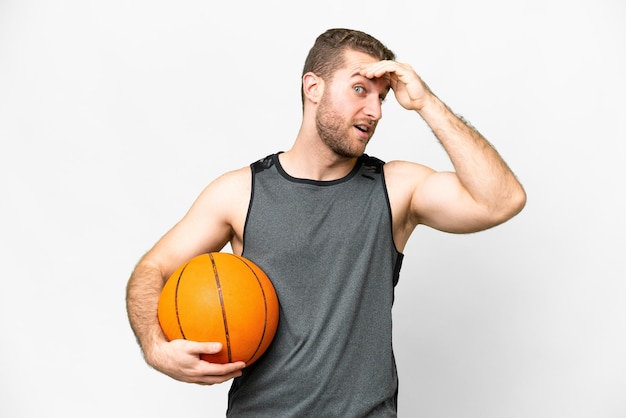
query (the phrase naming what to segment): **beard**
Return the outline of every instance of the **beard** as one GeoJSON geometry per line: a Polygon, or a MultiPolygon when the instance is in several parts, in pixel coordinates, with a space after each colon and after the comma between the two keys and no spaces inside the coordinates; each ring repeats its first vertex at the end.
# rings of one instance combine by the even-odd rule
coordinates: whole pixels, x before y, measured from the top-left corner
{"type": "Polygon", "coordinates": [[[357,138],[353,138],[353,130],[356,123],[352,123],[338,113],[334,108],[332,102],[327,94],[323,94],[316,112],[316,124],[317,132],[324,144],[336,154],[341,157],[348,158],[357,158],[363,155],[366,146],[373,133],[373,128],[367,140],[357,138]]]}

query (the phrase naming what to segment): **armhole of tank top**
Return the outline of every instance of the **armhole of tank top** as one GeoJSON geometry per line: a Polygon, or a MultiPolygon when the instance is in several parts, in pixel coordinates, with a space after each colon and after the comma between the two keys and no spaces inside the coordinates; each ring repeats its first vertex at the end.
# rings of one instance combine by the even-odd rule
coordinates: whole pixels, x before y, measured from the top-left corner
{"type": "Polygon", "coordinates": [[[249,199],[248,208],[246,214],[246,218],[244,222],[244,226],[242,240],[242,256],[244,256],[246,247],[246,238],[248,223],[250,216],[254,199],[255,187],[255,183],[256,171],[254,165],[258,163],[257,161],[256,163],[250,164],[251,176],[251,187],[249,199]]]}
{"type": "Polygon", "coordinates": [[[398,250],[395,241],[393,231],[393,215],[391,207],[390,199],[388,193],[384,171],[384,167],[385,163],[381,161],[381,178],[385,199],[389,216],[390,222],[390,229],[389,233],[391,234],[391,240],[393,244],[395,252],[397,253],[399,257],[403,257],[403,253],[398,250]]]}

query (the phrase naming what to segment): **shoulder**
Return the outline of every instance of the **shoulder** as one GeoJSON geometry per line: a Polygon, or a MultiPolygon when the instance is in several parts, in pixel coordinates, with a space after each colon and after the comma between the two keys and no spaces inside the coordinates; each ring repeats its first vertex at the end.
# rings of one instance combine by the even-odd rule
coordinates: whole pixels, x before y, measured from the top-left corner
{"type": "Polygon", "coordinates": [[[412,162],[397,160],[384,163],[384,173],[387,185],[393,187],[405,187],[409,186],[413,188],[417,187],[425,178],[434,172],[434,170],[422,164],[412,162]]]}
{"type": "Polygon", "coordinates": [[[234,206],[240,205],[246,202],[250,195],[251,189],[251,170],[249,166],[226,172],[216,178],[207,185],[201,192],[193,206],[201,208],[205,211],[227,213],[232,210],[234,206]]]}
{"type": "Polygon", "coordinates": [[[225,173],[216,178],[214,181],[209,184],[207,188],[225,188],[238,187],[238,188],[245,187],[250,188],[250,180],[252,175],[251,166],[246,166],[225,173]]]}

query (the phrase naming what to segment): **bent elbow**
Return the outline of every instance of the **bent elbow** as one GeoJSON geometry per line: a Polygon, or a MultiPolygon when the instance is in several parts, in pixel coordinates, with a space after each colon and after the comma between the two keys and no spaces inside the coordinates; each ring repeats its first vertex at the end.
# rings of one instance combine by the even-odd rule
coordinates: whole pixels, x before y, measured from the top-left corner
{"type": "Polygon", "coordinates": [[[498,205],[498,209],[493,211],[492,214],[496,221],[496,225],[507,221],[521,212],[525,206],[527,201],[527,195],[524,189],[520,186],[518,189],[512,192],[507,196],[500,200],[500,205],[498,205]]]}
{"type": "Polygon", "coordinates": [[[512,213],[513,213],[511,217],[516,215],[522,211],[526,204],[527,200],[527,196],[526,192],[522,186],[520,185],[518,189],[511,198],[511,203],[512,213]]]}

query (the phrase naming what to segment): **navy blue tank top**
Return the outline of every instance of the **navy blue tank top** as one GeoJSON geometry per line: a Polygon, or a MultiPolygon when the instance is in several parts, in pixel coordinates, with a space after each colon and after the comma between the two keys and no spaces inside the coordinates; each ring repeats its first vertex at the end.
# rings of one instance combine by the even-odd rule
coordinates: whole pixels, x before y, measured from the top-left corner
{"type": "Polygon", "coordinates": [[[392,306],[403,255],[397,251],[393,241],[390,207],[383,174],[383,162],[367,155],[362,156],[348,176],[332,181],[316,181],[294,178],[282,169],[277,153],[252,164],[252,194],[244,231],[244,256],[259,265],[272,280],[280,302],[280,317],[277,333],[270,347],[260,359],[244,371],[242,376],[234,380],[229,393],[228,417],[395,417],[398,383],[392,345],[392,306]]]}

